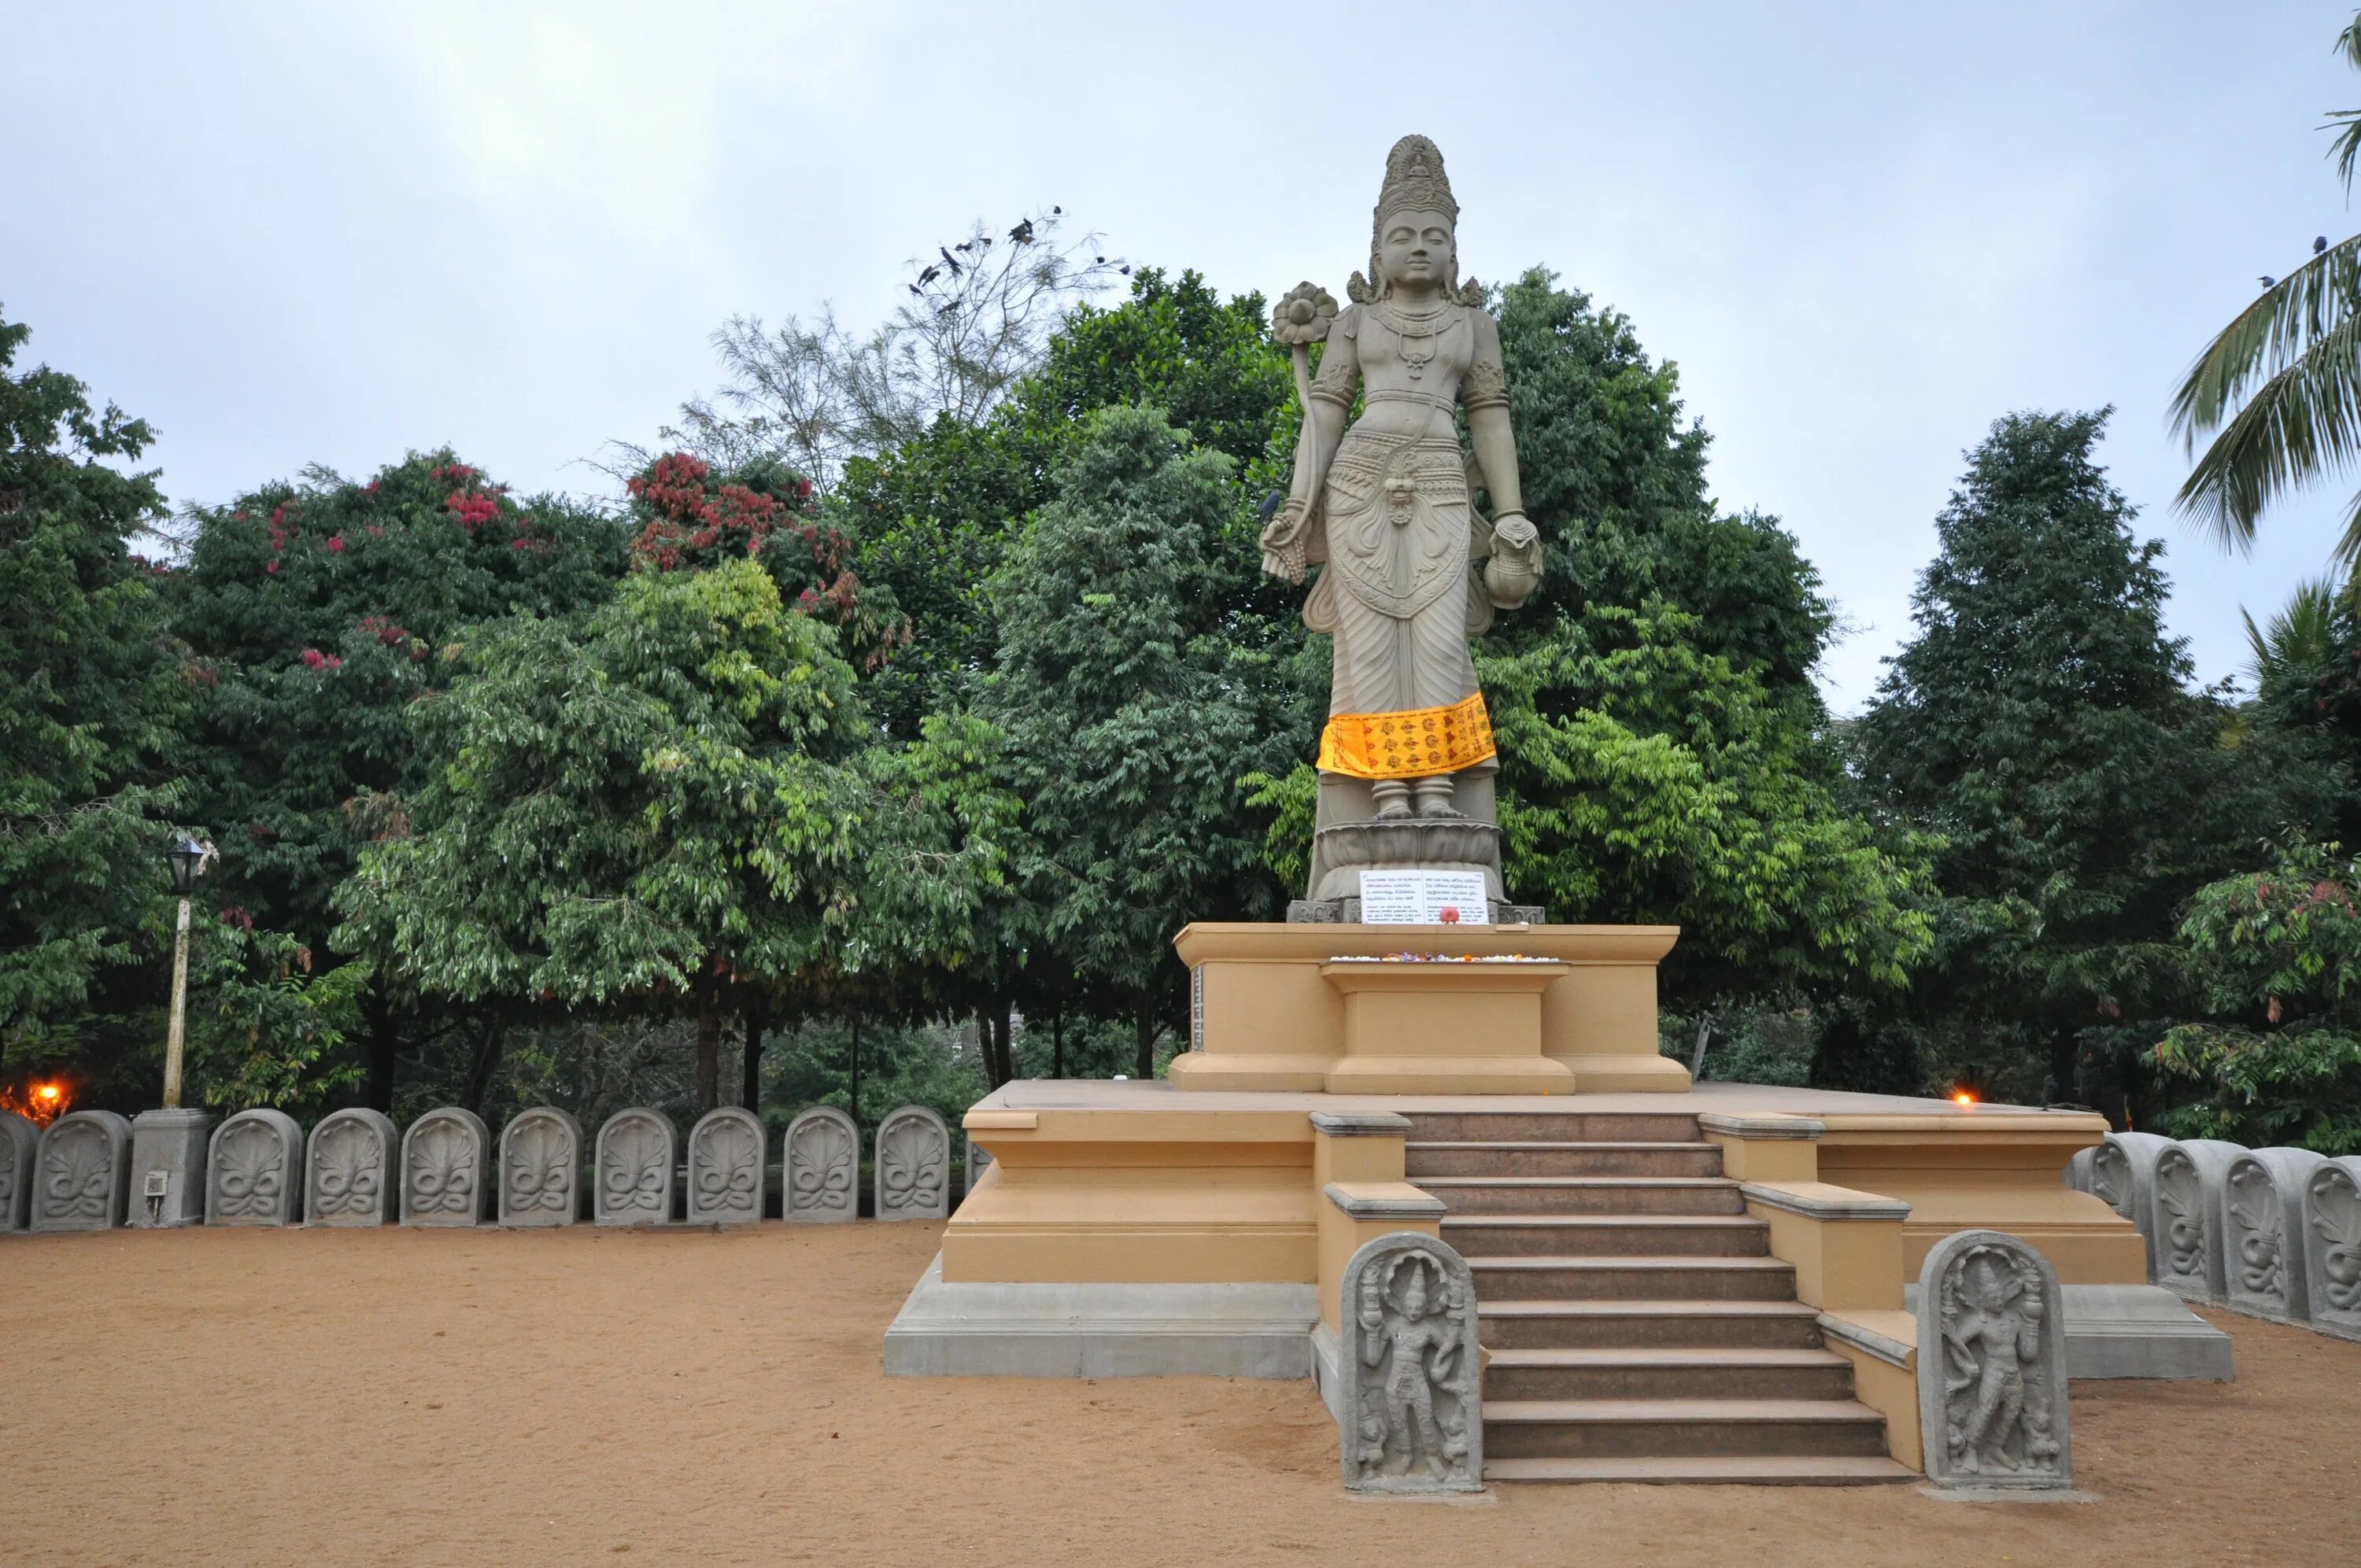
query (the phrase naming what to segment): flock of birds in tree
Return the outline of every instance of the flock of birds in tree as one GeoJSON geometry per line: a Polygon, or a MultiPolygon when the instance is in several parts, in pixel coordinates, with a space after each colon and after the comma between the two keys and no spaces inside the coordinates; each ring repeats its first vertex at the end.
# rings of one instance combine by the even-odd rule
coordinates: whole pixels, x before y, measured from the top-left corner
{"type": "MultiPolygon", "coordinates": [[[[938,246],[939,263],[928,263],[906,287],[912,296],[926,299],[928,288],[947,272],[954,281],[980,263],[980,252],[990,248],[994,242],[989,236],[981,236],[950,247],[938,246]],[[963,265],[961,256],[969,258],[963,265]]],[[[1006,233],[1007,241],[1020,247],[1032,243],[1036,237],[1034,219],[1023,218],[1006,233]]],[[[937,313],[941,316],[955,315],[961,308],[961,302],[954,298],[937,305],[937,313]]],[[[1103,255],[1093,257],[1093,265],[1104,266],[1108,258],[1103,255]]],[[[1050,210],[1051,216],[1062,216],[1062,206],[1053,205],[1050,210]]],[[[1126,264],[1118,267],[1121,275],[1129,276],[1132,269],[1126,264]]]]}
{"type": "MultiPolygon", "coordinates": [[[[2312,254],[2316,257],[2323,253],[2329,246],[2325,236],[2315,236],[2312,246],[2312,254]]],[[[2267,291],[2276,286],[2279,280],[2269,275],[2263,275],[2258,279],[2262,289],[2267,291]]]]}

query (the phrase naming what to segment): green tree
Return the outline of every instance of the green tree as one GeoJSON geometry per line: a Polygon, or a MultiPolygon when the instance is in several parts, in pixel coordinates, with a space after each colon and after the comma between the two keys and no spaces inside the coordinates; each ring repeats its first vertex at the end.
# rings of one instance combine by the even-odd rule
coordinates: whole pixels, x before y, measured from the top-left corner
{"type": "MultiPolygon", "coordinates": [[[[2331,245],[2318,241],[2312,258],[2275,281],[2266,277],[2263,291],[2204,347],[2174,393],[2171,423],[2193,454],[2200,439],[2211,438],[2176,499],[2180,511],[2216,536],[2224,547],[2248,548],[2261,516],[2279,497],[2344,468],[2361,454],[2361,234],[2331,245]]],[[[2361,110],[2333,113],[2337,170],[2349,193],[2361,157],[2361,110]]],[[[2350,504],[2334,555],[2348,570],[2361,565],[2361,493],[2350,504]]],[[[2361,70],[2361,13],[2337,38],[2337,51],[2361,70]]]]}
{"type": "Polygon", "coordinates": [[[812,962],[820,946],[834,869],[851,854],[860,806],[846,759],[860,740],[851,675],[829,627],[786,608],[762,565],[744,559],[697,574],[636,573],[610,603],[571,620],[520,618],[492,625],[449,656],[455,679],[413,705],[418,742],[434,768],[430,782],[399,804],[408,828],[371,846],[336,901],[348,919],[337,940],[430,992],[464,1002],[566,1007],[683,1008],[697,1019],[697,1099],[702,1109],[718,1103],[720,1024],[745,982],[792,973],[812,962]]]}
{"type": "Polygon", "coordinates": [[[2197,891],[2178,929],[2197,979],[2207,1020],[2177,1025],[2154,1047],[2154,1061],[2174,1079],[2196,1082],[2201,1098],[2166,1112],[2158,1123],[2181,1137],[2219,1137],[2257,1146],[2293,1144],[2334,1156],[2361,1152],[2361,1029],[2353,1013],[2361,979],[2361,865],[2336,846],[2291,839],[2277,846],[2266,869],[2221,880],[2197,891]]]}
{"type": "Polygon", "coordinates": [[[1301,755],[1312,734],[1311,714],[1268,653],[1241,644],[1224,623],[1220,586],[1236,568],[1224,558],[1237,504],[1230,457],[1200,448],[1153,409],[1112,408],[1089,416],[1081,445],[1059,475],[1057,499],[1036,514],[992,586],[1002,634],[985,709],[1007,736],[1008,774],[1038,849],[1046,941],[1099,997],[1102,1009],[1134,1021],[1139,1076],[1153,1075],[1155,1042],[1177,1003],[1180,973],[1168,948],[1172,935],[1190,919],[1269,918],[1279,894],[1265,874],[1236,779],[1301,755]]]}
{"type": "MultiPolygon", "coordinates": [[[[2271,749],[2230,745],[2232,713],[2216,694],[2191,692],[2185,643],[2165,636],[2161,543],[2134,537],[2135,510],[2107,480],[2092,452],[2108,414],[2013,414],[1996,422],[1938,521],[1940,549],[1914,596],[1916,635],[1896,658],[1857,728],[1857,761],[1867,795],[1894,818],[1940,838],[1935,876],[1946,897],[1938,959],[1916,985],[1899,1025],[1978,1035],[1998,1092],[2077,1100],[2097,1090],[2107,1050],[2121,1056],[2139,1033],[2131,1021],[2166,1016],[2177,1003],[2174,913],[2198,886],[2234,869],[2257,835],[2285,820],[2309,821],[2325,806],[2327,779],[2316,769],[2285,769],[2271,749]]],[[[1824,1077],[1858,1069],[1839,1058],[1879,1049],[1858,1034],[1833,1037],[1824,1077]]]]}
{"type": "Polygon", "coordinates": [[[0,1051],[71,1033],[104,999],[94,996],[149,948],[164,901],[160,851],[181,793],[159,782],[189,701],[181,653],[167,632],[153,569],[129,548],[165,511],[151,474],[124,472],[154,437],[148,426],[111,405],[94,412],[81,381],[47,367],[11,370],[30,329],[0,317],[0,1051]]]}

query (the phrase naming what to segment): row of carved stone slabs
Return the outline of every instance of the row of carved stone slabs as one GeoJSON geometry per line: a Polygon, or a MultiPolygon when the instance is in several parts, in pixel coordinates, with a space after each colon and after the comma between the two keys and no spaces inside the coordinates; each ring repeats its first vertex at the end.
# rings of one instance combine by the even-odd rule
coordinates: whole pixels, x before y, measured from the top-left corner
{"type": "MultiPolygon", "coordinates": [[[[496,1164],[489,1128],[473,1112],[448,1106],[423,1114],[398,1138],[391,1120],[371,1110],[342,1110],[323,1119],[307,1139],[292,1118],[269,1108],[237,1112],[214,1130],[207,1151],[204,1216],[210,1225],[379,1226],[395,1222],[411,1226],[560,1226],[581,1217],[583,1129],[569,1113],[544,1105],[518,1113],[500,1133],[496,1164]]],[[[47,1128],[0,1112],[0,1231],[102,1231],[124,1223],[130,1205],[130,1123],[112,1112],[69,1113],[47,1128]]],[[[615,1113],[598,1131],[591,1164],[589,1210],[597,1224],[632,1226],[675,1223],[676,1131],[663,1113],[635,1107],[615,1113]]],[[[686,1224],[751,1224],[763,1218],[768,1137],[758,1117],[727,1107],[702,1116],[686,1139],[686,1224]]],[[[831,1107],[812,1107],[793,1119],[782,1141],[782,1218],[790,1223],[843,1223],[857,1218],[861,1138],[851,1117],[831,1107]]],[[[873,1212],[880,1220],[942,1219],[949,1212],[950,1134],[940,1115],[915,1104],[895,1110],[880,1123],[874,1145],[873,1212]]]]}
{"type": "Polygon", "coordinates": [[[2098,1147],[2079,1153],[2066,1169],[2066,1184],[2100,1197],[2139,1228],[2148,1244],[2151,1279],[2189,1300],[2215,1304],[2252,1316],[2305,1326],[2339,1337],[2361,1340],[2361,1157],[2329,1157],[2294,1147],[2254,1149],[2217,1140],[2172,1140],[2153,1134],[2112,1133],[2098,1147]]]}

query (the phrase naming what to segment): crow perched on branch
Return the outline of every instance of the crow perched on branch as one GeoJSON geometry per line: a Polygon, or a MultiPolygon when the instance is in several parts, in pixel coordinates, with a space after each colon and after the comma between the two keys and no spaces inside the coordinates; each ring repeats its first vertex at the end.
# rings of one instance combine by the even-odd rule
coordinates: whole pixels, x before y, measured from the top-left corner
{"type": "Polygon", "coordinates": [[[961,275],[962,269],[958,260],[951,256],[947,248],[939,246],[939,252],[955,278],[961,275]]]}
{"type": "Polygon", "coordinates": [[[1033,237],[1033,222],[1028,218],[1022,221],[1008,232],[1008,238],[1014,242],[1020,245],[1030,243],[1033,237]]]}

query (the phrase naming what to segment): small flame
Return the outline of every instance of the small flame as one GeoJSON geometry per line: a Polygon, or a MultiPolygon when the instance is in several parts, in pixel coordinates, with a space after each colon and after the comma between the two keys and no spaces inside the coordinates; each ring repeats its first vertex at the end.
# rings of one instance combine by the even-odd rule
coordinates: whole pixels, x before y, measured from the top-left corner
{"type": "Polygon", "coordinates": [[[70,1107],[72,1098],[67,1085],[60,1080],[48,1080],[28,1083],[21,1088],[0,1087],[0,1111],[9,1111],[24,1116],[40,1125],[47,1125],[70,1107]]]}
{"type": "Polygon", "coordinates": [[[1964,1106],[1971,1105],[1977,1102],[1973,1094],[1967,1091],[1961,1090],[1955,1092],[1951,1098],[1955,1103],[1964,1106]]]}

